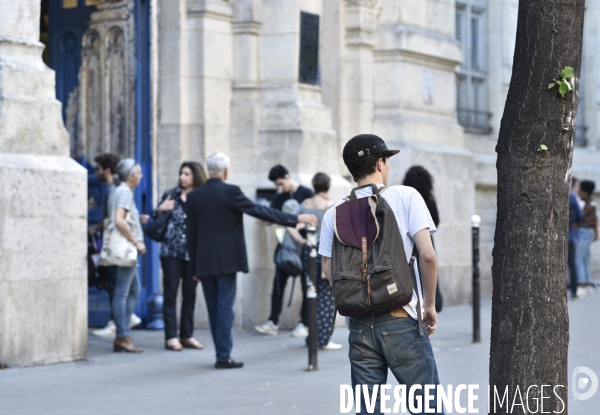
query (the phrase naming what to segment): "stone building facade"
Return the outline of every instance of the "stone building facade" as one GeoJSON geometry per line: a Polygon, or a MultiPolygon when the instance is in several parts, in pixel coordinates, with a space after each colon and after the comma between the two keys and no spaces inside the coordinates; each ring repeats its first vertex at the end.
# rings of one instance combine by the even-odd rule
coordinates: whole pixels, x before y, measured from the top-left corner
{"type": "MultiPolygon", "coordinates": [[[[69,155],[85,165],[97,152],[111,151],[140,160],[146,179],[136,198],[143,211],[149,211],[163,191],[175,185],[181,161],[202,159],[219,150],[232,157],[230,182],[238,184],[252,200],[274,189],[266,176],[271,165],[285,164],[296,179],[308,186],[313,173],[323,170],[334,178],[331,194],[336,200],[348,193],[352,186],[340,156],[344,143],[356,133],[372,132],[384,138],[389,146],[403,150],[391,160],[390,184],[399,184],[410,165],[421,164],[433,173],[441,223],[435,238],[439,261],[439,281],[446,305],[465,303],[471,299],[471,261],[470,216],[476,213],[482,216],[482,288],[484,296],[491,294],[491,255],[495,218],[495,144],[510,80],[518,0],[62,0],[41,2],[41,29],[49,66],[56,71],[56,93],[53,72],[43,65],[39,41],[40,0],[0,2],[0,240],[0,323],[9,330],[0,330],[0,363],[30,365],[85,357],[85,173],[69,155]],[[69,307],[55,309],[69,331],[53,354],[17,353],[16,339],[38,333],[41,322],[23,324],[30,314],[16,306],[27,296],[31,284],[27,268],[42,276],[35,289],[54,289],[50,302],[63,304],[65,296],[72,298],[69,307]],[[30,255],[25,243],[41,239],[40,232],[64,235],[64,245],[57,254],[47,245],[37,248],[53,261],[35,263],[20,259],[30,255]],[[43,188],[50,201],[39,211],[23,201],[19,183],[28,176],[28,184],[43,188]],[[24,101],[39,106],[40,117],[32,117],[24,101]],[[14,236],[18,222],[27,228],[21,239],[14,236]],[[66,267],[68,272],[58,272],[54,260],[66,267]]],[[[587,0],[581,102],[573,174],[600,182],[600,127],[596,45],[600,0],[587,0]]],[[[251,273],[239,276],[235,323],[247,328],[268,318],[275,243],[274,229],[260,221],[246,217],[245,226],[251,273]]],[[[152,303],[160,292],[156,245],[141,263],[144,285],[141,303],[152,303]]],[[[297,322],[299,297],[291,309],[284,308],[281,325],[287,329],[297,322]]],[[[200,289],[195,317],[199,327],[208,326],[200,289]]],[[[47,326],[44,339],[55,337],[56,326],[47,326]]],[[[599,246],[595,246],[595,274],[600,267],[599,246]]],[[[150,308],[141,307],[148,324],[150,308]]]]}

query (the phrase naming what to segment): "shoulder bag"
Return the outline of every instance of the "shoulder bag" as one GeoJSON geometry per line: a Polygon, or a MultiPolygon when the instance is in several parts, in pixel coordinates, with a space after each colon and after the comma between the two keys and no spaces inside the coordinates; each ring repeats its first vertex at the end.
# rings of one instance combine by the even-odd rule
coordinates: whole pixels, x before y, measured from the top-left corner
{"type": "MultiPolygon", "coordinates": [[[[112,217],[104,220],[104,228],[102,246],[100,253],[99,266],[117,266],[130,267],[137,266],[138,251],[135,245],[124,236],[115,225],[114,218],[116,211],[116,206],[114,206],[112,217]]],[[[133,221],[129,210],[125,216],[125,220],[130,229],[133,229],[133,221]]],[[[113,202],[116,204],[116,200],[113,202]]]]}
{"type": "MultiPolygon", "coordinates": [[[[162,242],[172,215],[172,211],[164,212],[153,219],[144,229],[144,233],[151,239],[157,242],[162,242]]],[[[172,198],[175,192],[171,192],[169,196],[172,198]]]]}

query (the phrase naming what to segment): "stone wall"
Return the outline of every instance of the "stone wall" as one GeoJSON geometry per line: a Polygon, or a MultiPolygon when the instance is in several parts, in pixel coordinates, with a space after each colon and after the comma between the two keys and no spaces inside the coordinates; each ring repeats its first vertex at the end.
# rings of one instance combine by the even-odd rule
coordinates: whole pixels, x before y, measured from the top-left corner
{"type": "Polygon", "coordinates": [[[17,0],[9,2],[0,2],[0,367],[55,363],[86,358],[87,351],[86,176],[85,170],[69,157],[69,138],[61,119],[60,104],[55,98],[54,73],[43,64],[41,56],[43,46],[39,41],[40,2],[36,0],[17,0]]]}

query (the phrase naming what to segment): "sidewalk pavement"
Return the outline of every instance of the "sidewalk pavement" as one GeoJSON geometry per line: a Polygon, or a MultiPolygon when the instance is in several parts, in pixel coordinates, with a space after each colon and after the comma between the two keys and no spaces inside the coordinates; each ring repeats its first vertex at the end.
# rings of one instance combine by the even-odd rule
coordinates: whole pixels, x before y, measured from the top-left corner
{"type": "MultiPolygon", "coordinates": [[[[214,350],[209,331],[197,331],[197,336],[206,347],[203,351],[189,350],[174,352],[163,350],[163,332],[135,330],[131,337],[146,350],[141,354],[112,353],[112,340],[90,337],[88,360],[72,363],[0,371],[0,414],[121,415],[223,414],[238,415],[254,414],[267,415],[295,414],[328,415],[340,413],[340,384],[350,384],[347,338],[347,331],[341,327],[334,332],[333,340],[344,345],[342,351],[320,351],[318,357],[319,371],[305,372],[309,356],[303,340],[291,337],[289,332],[282,332],[277,336],[265,336],[239,329],[235,329],[233,358],[245,362],[244,369],[228,370],[214,370],[214,350]]],[[[449,307],[439,314],[440,325],[432,340],[442,385],[479,384],[477,407],[486,414],[491,303],[488,299],[482,306],[482,344],[472,344],[471,305],[449,307]]],[[[598,318],[600,307],[598,294],[577,302],[569,302],[571,328],[570,332],[569,373],[577,366],[587,366],[600,376],[600,325],[598,318]]],[[[576,401],[569,390],[569,415],[600,414],[600,391],[588,401],[576,401]]],[[[397,384],[391,373],[387,382],[397,384]]]]}

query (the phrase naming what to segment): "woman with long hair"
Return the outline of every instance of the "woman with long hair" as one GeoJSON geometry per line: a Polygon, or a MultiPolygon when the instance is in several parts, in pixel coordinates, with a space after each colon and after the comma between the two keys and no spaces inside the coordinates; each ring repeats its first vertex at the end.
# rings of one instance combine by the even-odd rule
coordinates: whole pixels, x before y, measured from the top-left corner
{"type": "MultiPolygon", "coordinates": [[[[419,165],[418,165],[408,168],[410,169],[406,172],[402,185],[409,186],[414,188],[419,192],[423,198],[430,213],[436,228],[438,227],[440,221],[437,206],[433,192],[433,179],[430,173],[423,167],[419,165]]],[[[439,287],[439,279],[436,288],[436,311],[440,312],[443,305],[443,299],[439,287]]],[[[417,254],[417,262],[419,257],[417,254]]],[[[433,243],[433,235],[432,238],[432,245],[433,243]]]]}
{"type": "Polygon", "coordinates": [[[165,349],[175,351],[180,351],[184,348],[203,349],[203,345],[198,342],[193,336],[194,324],[194,312],[197,282],[193,279],[186,239],[186,215],[184,209],[188,193],[204,184],[207,178],[203,166],[196,162],[183,162],[179,170],[179,182],[177,187],[167,190],[163,195],[157,208],[151,215],[155,217],[172,212],[161,244],[160,256],[163,273],[163,284],[164,302],[163,306],[165,329],[165,349]],[[178,289],[181,279],[182,293],[181,318],[178,338],[177,333],[176,304],[178,289]]]}

